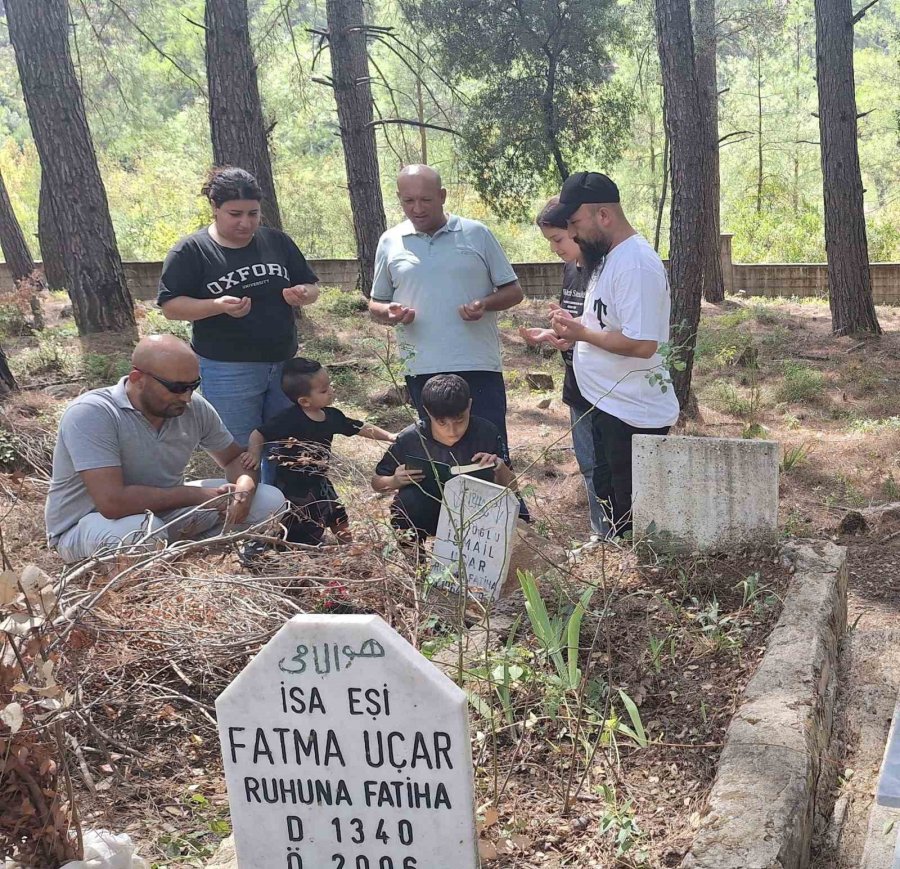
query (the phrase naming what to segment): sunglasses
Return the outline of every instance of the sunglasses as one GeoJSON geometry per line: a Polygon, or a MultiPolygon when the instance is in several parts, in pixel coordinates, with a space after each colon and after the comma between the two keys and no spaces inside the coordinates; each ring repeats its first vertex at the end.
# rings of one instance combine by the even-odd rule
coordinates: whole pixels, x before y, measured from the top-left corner
{"type": "Polygon", "coordinates": [[[179,381],[171,381],[160,377],[154,374],[135,368],[135,370],[152,378],[162,385],[169,391],[178,395],[197,390],[201,384],[201,377],[189,382],[179,381]]]}

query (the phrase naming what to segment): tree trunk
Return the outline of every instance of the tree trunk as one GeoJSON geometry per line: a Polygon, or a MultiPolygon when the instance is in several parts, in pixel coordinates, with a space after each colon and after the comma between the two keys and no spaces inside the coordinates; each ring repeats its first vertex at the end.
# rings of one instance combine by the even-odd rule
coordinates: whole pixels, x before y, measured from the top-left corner
{"type": "Polygon", "coordinates": [[[721,229],[720,224],[720,189],[716,26],[716,0],[694,0],[695,16],[695,61],[703,131],[703,145],[706,152],[706,178],[702,189],[706,199],[703,262],[703,294],[706,301],[718,304],[724,300],[724,284],[719,250],[721,229]]]}
{"type": "Polygon", "coordinates": [[[692,371],[703,286],[703,247],[705,198],[698,195],[706,177],[706,149],[696,147],[704,134],[697,77],[689,0],[655,0],[655,18],[664,94],[664,118],[670,146],[670,172],[672,197],[670,227],[670,282],[672,293],[672,340],[685,364],[684,371],[672,371],[672,379],[683,413],[688,411],[692,371]]]}
{"type": "Polygon", "coordinates": [[[63,256],[60,233],[56,225],[51,202],[52,193],[42,173],[39,199],[38,220],[38,237],[45,281],[50,290],[58,290],[65,289],[68,283],[63,256]]]}
{"type": "Polygon", "coordinates": [[[857,117],[853,57],[853,15],[850,0],[815,0],[817,81],[819,104],[820,149],[823,179],[826,253],[828,264],[829,294],[833,332],[837,335],[881,332],[874,307],[868,256],[863,191],[857,143],[857,117]]]}
{"type": "Polygon", "coordinates": [[[341,135],[360,270],[360,287],[365,296],[370,297],[373,277],[375,252],[380,237],[386,227],[374,128],[372,124],[373,114],[362,0],[326,0],[333,86],[341,135]]]}
{"type": "Polygon", "coordinates": [[[85,114],[81,91],[75,76],[68,43],[68,10],[66,0],[6,0],[7,21],[33,136],[39,154],[42,172],[53,192],[50,202],[60,239],[74,316],[80,334],[134,329],[135,323],[132,299],[127,288],[104,189],[85,114]]]}
{"type": "Polygon", "coordinates": [[[218,165],[229,165],[244,169],[255,176],[263,193],[261,205],[263,221],[266,225],[282,229],[281,217],[277,202],[268,145],[267,127],[263,117],[257,78],[257,70],[252,53],[246,0],[206,0],[205,14],[206,36],[206,59],[209,95],[209,113],[214,162],[218,165]]]}
{"type": "Polygon", "coordinates": [[[0,347],[0,402],[12,392],[18,390],[18,386],[8,364],[7,357],[1,345],[0,347]]]}
{"type": "Polygon", "coordinates": [[[764,176],[763,124],[762,72],[761,62],[762,58],[762,49],[757,41],[756,59],[757,63],[756,89],[757,93],[757,162],[756,209],[757,215],[761,214],[762,207],[764,176]]]}
{"type": "Polygon", "coordinates": [[[659,197],[655,204],[656,208],[656,213],[654,237],[654,249],[658,254],[659,248],[664,210],[667,196],[669,180],[670,152],[668,133],[664,131],[664,136],[662,158],[662,174],[661,187],[659,197]]]}
{"type": "Polygon", "coordinates": [[[26,239],[12,206],[2,175],[0,173],[0,247],[14,283],[18,282],[31,275],[35,267],[26,239]]]}

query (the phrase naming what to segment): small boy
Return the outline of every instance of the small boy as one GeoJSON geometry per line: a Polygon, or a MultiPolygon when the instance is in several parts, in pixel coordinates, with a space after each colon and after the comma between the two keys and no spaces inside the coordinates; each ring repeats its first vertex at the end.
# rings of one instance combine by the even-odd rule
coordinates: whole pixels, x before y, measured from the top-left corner
{"type": "Polygon", "coordinates": [[[258,467],[266,444],[271,445],[270,458],[276,465],[276,483],[294,508],[286,521],[288,542],[321,545],[326,527],[330,529],[341,543],[352,542],[347,513],[327,475],[333,435],[358,436],[394,443],[396,436],[373,425],[349,418],[331,405],[336,397],[328,371],[317,361],[297,357],[284,363],[281,386],[284,392],[296,406],[286,410],[252,432],[247,451],[242,458],[243,467],[250,470],[258,467]]]}
{"type": "Polygon", "coordinates": [[[456,466],[477,463],[486,468],[494,467],[494,480],[497,484],[512,487],[514,480],[512,471],[497,457],[504,454],[504,446],[499,430],[489,421],[470,414],[472,404],[468,383],[456,374],[439,374],[429,379],[423,386],[421,399],[428,421],[420,420],[401,431],[375,469],[371,484],[377,492],[396,491],[391,507],[391,525],[399,531],[413,531],[419,544],[436,532],[442,502],[418,485],[424,478],[424,471],[406,468],[407,459],[417,459],[456,466]]]}

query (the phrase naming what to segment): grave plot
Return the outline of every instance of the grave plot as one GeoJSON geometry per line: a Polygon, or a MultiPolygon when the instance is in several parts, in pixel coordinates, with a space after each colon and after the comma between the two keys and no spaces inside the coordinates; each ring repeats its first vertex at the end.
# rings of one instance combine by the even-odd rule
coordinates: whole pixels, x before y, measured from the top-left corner
{"type": "MultiPolygon", "coordinates": [[[[459,642],[480,633],[451,608],[439,609],[390,543],[383,504],[370,500],[367,477],[381,447],[365,444],[360,455],[338,454],[339,488],[351,507],[357,545],[314,557],[300,550],[262,562],[255,576],[241,570],[231,552],[192,553],[176,564],[141,564],[114,582],[54,647],[53,677],[77,699],[66,718],[72,784],[84,825],[127,830],[159,867],[202,866],[231,828],[215,714],[215,699],[285,622],[298,613],[377,614],[424,655],[443,661],[444,670],[468,695],[477,823],[485,867],[503,867],[677,865],[692,841],[729,719],[762,652],[788,578],[771,551],[718,557],[663,557],[640,564],[628,552],[588,550],[574,566],[555,558],[536,572],[550,627],[529,617],[522,596],[500,598],[476,661],[455,654],[459,642]],[[570,658],[568,632],[578,601],[593,587],[570,658]],[[568,687],[570,661],[586,676],[584,692],[568,687]],[[620,690],[634,702],[643,730],[638,729],[620,690]]],[[[849,338],[835,351],[823,307],[737,300],[705,319],[696,378],[705,422],[688,425],[687,434],[740,436],[759,425],[783,445],[779,534],[831,534],[847,508],[882,499],[895,500],[896,391],[863,381],[849,338]],[[748,341],[759,347],[759,373],[729,362],[748,341]],[[804,399],[797,390],[805,382],[817,390],[804,399]],[[821,361],[801,358],[799,352],[824,354],[821,361]]],[[[510,427],[536,519],[532,530],[559,549],[587,538],[582,490],[570,449],[565,412],[556,398],[538,413],[535,396],[516,383],[535,356],[509,357],[510,427]]],[[[896,537],[874,531],[850,538],[858,636],[870,626],[874,655],[896,619],[896,537]],[[871,626],[873,601],[885,603],[878,623],[871,626]]],[[[4,545],[15,568],[34,560],[56,577],[59,565],[45,552],[39,532],[45,486],[37,459],[20,473],[0,476],[4,545]]],[[[27,459],[33,449],[43,461],[61,401],[34,388],[3,406],[27,459]]],[[[62,596],[67,607],[88,600],[115,576],[82,575],[69,582],[62,596]]],[[[44,698],[35,691],[12,692],[17,675],[0,684],[0,708],[17,701],[25,708],[27,729],[44,698]]],[[[897,380],[896,336],[885,336],[876,360],[887,382],[897,380]]],[[[355,406],[363,407],[377,384],[362,375],[343,381],[355,406]]],[[[325,359],[347,358],[359,324],[348,319],[337,333],[344,343],[325,359]]],[[[875,788],[852,757],[854,804],[875,788]]],[[[312,311],[310,333],[330,336],[332,323],[312,311]]],[[[513,325],[528,325],[540,312],[522,309],[513,325]]],[[[22,380],[42,387],[58,374],[22,380]]],[[[853,683],[867,685],[865,670],[853,683]]]]}
{"type": "MultiPolygon", "coordinates": [[[[478,843],[484,866],[539,867],[554,859],[601,867],[628,853],[650,865],[669,865],[690,843],[693,819],[712,780],[722,736],[742,690],[762,652],[786,577],[769,552],[747,557],[638,561],[630,552],[590,549],[572,567],[545,574],[532,586],[500,601],[496,622],[469,627],[451,607],[436,611],[400,555],[369,543],[314,555],[299,550],[272,561],[257,577],[234,573],[220,555],[193,556],[189,564],[148,563],[112,586],[99,604],[84,612],[59,646],[58,677],[80,701],[69,725],[92,774],[93,794],[76,769],[73,776],[84,823],[128,830],[160,866],[201,865],[231,826],[219,738],[215,726],[215,700],[286,621],[299,612],[377,614],[459,685],[468,701],[478,843]],[[479,631],[486,635],[476,658],[453,650],[479,631]]],[[[358,654],[366,637],[338,645],[342,671],[319,650],[318,669],[332,668],[332,679],[379,666],[364,654],[345,672],[344,646],[358,654]]],[[[280,728],[278,716],[266,716],[260,699],[249,713],[253,727],[280,728]]],[[[259,763],[266,759],[263,744],[239,738],[238,757],[259,748],[259,763]]],[[[66,600],[75,605],[89,594],[70,587],[66,600]]],[[[264,741],[273,756],[282,749],[277,736],[264,741]]],[[[281,702],[276,683],[267,702],[281,702]]],[[[304,660],[315,672],[317,663],[311,651],[304,660]]],[[[360,757],[356,743],[344,759],[360,757]]],[[[333,788],[341,776],[328,769],[333,788]]]]}

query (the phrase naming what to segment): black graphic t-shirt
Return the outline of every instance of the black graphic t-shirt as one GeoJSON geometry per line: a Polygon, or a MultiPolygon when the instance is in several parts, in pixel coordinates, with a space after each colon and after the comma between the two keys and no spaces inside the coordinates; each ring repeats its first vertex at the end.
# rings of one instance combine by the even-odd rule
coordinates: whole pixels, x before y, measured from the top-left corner
{"type": "Polygon", "coordinates": [[[330,460],[332,440],[335,434],[354,437],[364,425],[362,421],[351,419],[338,409],[330,407],[324,408],[325,420],[314,421],[297,405],[279,414],[258,428],[270,447],[269,458],[276,463],[276,485],[289,498],[302,497],[318,487],[327,475],[330,460]]]}
{"type": "MultiPolygon", "coordinates": [[[[379,476],[392,476],[399,465],[405,464],[409,457],[447,464],[452,466],[470,464],[474,455],[481,453],[494,454],[503,457],[504,445],[499,431],[493,423],[480,417],[470,416],[469,425],[464,435],[451,447],[432,439],[430,425],[420,420],[402,430],[375,468],[375,474],[379,476]]],[[[398,489],[394,497],[394,510],[399,509],[415,521],[416,526],[435,535],[442,501],[424,492],[421,486],[411,484],[398,489]]]]}
{"type": "MultiPolygon", "coordinates": [[[[583,312],[586,293],[586,282],[581,274],[580,269],[575,262],[565,263],[563,285],[560,296],[559,305],[576,319],[580,318],[583,312]]],[[[562,393],[562,399],[565,404],[581,412],[586,411],[590,405],[583,397],[579,389],[576,379],[573,366],[573,350],[561,351],[565,367],[565,372],[562,393]]]]}
{"type": "Polygon", "coordinates": [[[256,362],[279,362],[291,358],[297,350],[297,337],[293,309],[283,298],[282,291],[289,286],[314,283],[318,280],[295,243],[282,231],[260,226],[249,245],[242,248],[227,248],[215,243],[206,227],[181,240],[171,249],[164,262],[157,299],[159,306],[180,295],[209,300],[224,295],[251,298],[251,310],[244,318],[234,318],[225,314],[194,321],[192,347],[199,356],[221,361],[256,362]]]}

